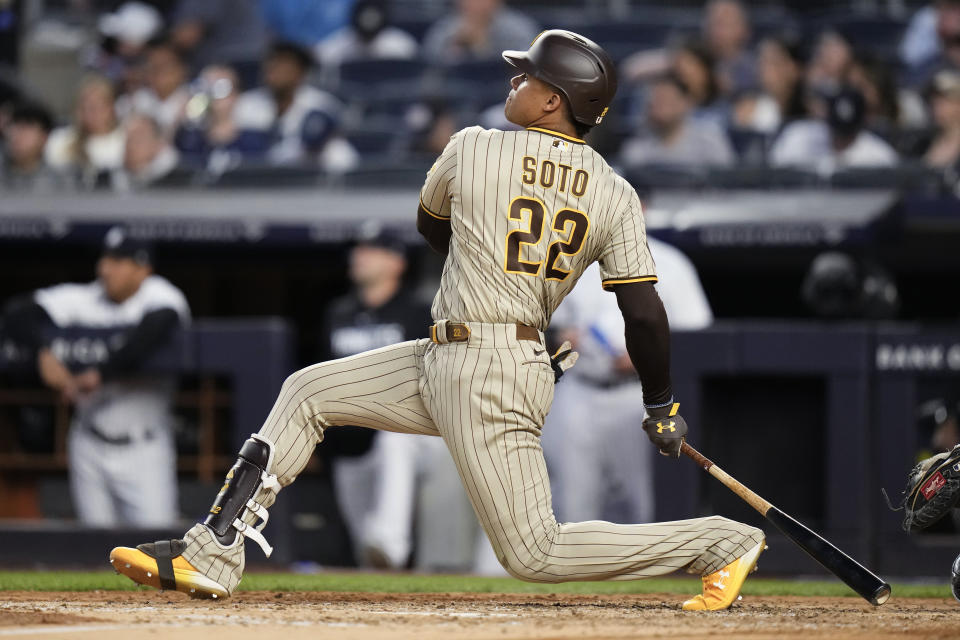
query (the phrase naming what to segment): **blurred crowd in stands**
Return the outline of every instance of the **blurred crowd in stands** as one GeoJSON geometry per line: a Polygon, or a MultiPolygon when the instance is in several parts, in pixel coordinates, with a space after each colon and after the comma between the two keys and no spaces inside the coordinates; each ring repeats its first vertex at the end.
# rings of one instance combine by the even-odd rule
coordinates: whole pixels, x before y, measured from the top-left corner
{"type": "MultiPolygon", "coordinates": [[[[401,0],[143,0],[110,3],[68,0],[67,5],[90,20],[78,57],[71,113],[52,113],[28,73],[0,75],[8,90],[0,94],[0,127],[3,149],[0,171],[3,187],[34,190],[111,188],[122,191],[169,181],[178,171],[215,177],[240,166],[309,167],[328,174],[432,159],[454,131],[465,126],[511,127],[501,112],[509,73],[499,54],[505,48],[524,49],[542,28],[564,26],[583,31],[609,49],[620,65],[620,89],[606,126],[593,132],[590,142],[626,171],[652,166],[687,167],[767,166],[797,168],[825,177],[840,169],[910,165],[952,172],[960,160],[960,0],[938,0],[909,13],[898,3],[877,3],[867,15],[841,4],[825,13],[796,11],[790,4],[712,0],[680,14],[642,3],[605,18],[591,11],[589,24],[547,24],[538,3],[495,0],[456,0],[428,3],[435,9],[432,21],[408,19],[401,0]]],[[[29,49],[30,35],[43,29],[22,27],[20,50],[29,49]]]]}

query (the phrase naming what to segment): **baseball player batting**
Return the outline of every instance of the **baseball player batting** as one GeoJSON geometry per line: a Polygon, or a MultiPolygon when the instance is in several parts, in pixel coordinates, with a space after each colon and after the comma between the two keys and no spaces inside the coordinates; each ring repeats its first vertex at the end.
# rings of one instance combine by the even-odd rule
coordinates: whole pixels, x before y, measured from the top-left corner
{"type": "Polygon", "coordinates": [[[682,604],[686,610],[726,609],[735,599],[765,544],[761,530],[717,516],[661,523],[622,525],[598,521],[559,524],[555,519],[540,440],[541,427],[552,401],[558,363],[545,350],[543,333],[553,312],[589,264],[599,261],[604,288],[614,291],[624,316],[627,349],[641,379],[648,416],[642,427],[663,454],[677,457],[687,429],[672,395],[669,367],[669,326],[655,287],[655,267],[647,247],[644,220],[637,194],[582,138],[592,126],[600,124],[616,91],[615,65],[599,45],[566,30],[542,32],[527,51],[504,51],[505,60],[518,69],[504,107],[507,119],[526,129],[508,132],[471,127],[456,133],[428,174],[420,195],[417,227],[434,249],[446,255],[440,288],[433,302],[429,336],[305,368],[288,377],[262,429],[247,440],[206,518],[180,538],[112,550],[113,567],[141,584],[186,592],[197,597],[223,597],[232,594],[243,574],[245,541],[253,540],[269,555],[271,548],[262,533],[277,492],[297,479],[327,429],[345,425],[443,437],[476,512],[500,562],[511,575],[527,581],[632,580],[683,570],[703,576],[703,592],[682,604]]]}

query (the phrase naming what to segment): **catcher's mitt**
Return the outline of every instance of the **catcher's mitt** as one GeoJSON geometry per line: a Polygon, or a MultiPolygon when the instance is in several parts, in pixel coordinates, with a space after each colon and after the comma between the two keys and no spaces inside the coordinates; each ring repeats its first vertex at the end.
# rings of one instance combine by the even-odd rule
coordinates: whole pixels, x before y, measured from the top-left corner
{"type": "Polygon", "coordinates": [[[948,451],[919,462],[910,472],[900,507],[894,510],[905,509],[903,527],[906,532],[920,531],[934,524],[949,512],[957,503],[960,498],[960,444],[948,451]]]}

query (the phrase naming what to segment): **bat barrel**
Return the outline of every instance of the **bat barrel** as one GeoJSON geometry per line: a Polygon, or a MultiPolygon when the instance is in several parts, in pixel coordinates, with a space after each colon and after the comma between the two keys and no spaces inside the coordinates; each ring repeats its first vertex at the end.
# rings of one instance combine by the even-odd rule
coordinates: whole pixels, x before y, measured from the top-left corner
{"type": "Polygon", "coordinates": [[[851,558],[827,540],[775,507],[771,507],[765,517],[783,533],[795,542],[814,559],[838,577],[857,593],[872,604],[878,606],[884,604],[892,594],[890,585],[851,558]]]}

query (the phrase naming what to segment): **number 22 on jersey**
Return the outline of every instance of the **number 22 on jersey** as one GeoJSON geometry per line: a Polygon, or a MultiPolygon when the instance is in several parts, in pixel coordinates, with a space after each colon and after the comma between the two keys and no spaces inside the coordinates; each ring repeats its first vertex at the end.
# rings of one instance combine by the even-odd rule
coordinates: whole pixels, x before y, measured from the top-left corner
{"type": "MultiPolygon", "coordinates": [[[[526,228],[515,229],[507,234],[506,239],[504,268],[506,272],[531,276],[538,276],[545,260],[524,260],[525,246],[531,246],[530,252],[536,254],[540,242],[543,236],[546,210],[545,205],[539,199],[530,197],[516,197],[510,203],[508,215],[511,220],[526,221],[526,228]]],[[[546,266],[544,275],[547,280],[563,281],[570,275],[569,271],[559,268],[557,263],[561,256],[574,256],[582,249],[589,229],[589,219],[584,212],[564,207],[555,213],[550,227],[558,239],[549,244],[546,254],[546,266]]]]}

